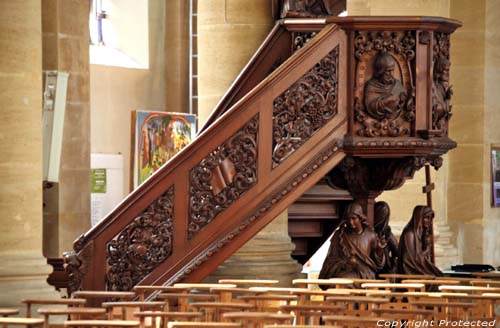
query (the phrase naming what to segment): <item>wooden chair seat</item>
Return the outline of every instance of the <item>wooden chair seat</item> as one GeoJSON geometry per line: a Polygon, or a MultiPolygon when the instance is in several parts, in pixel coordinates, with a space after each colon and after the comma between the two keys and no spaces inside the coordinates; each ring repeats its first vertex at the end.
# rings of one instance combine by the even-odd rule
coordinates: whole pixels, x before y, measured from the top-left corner
{"type": "Polygon", "coordinates": [[[11,316],[12,315],[16,315],[20,313],[19,309],[15,308],[0,308],[0,316],[5,317],[11,316]]]}
{"type": "Polygon", "coordinates": [[[33,318],[13,317],[0,317],[0,324],[5,325],[14,325],[19,326],[17,325],[26,326],[43,326],[44,322],[44,320],[40,318],[33,318]]]}
{"type": "Polygon", "coordinates": [[[360,285],[362,288],[371,289],[387,289],[385,290],[397,289],[395,290],[404,289],[410,291],[416,291],[425,292],[425,285],[421,283],[364,283],[360,285]]]}
{"type": "Polygon", "coordinates": [[[139,327],[140,324],[139,321],[125,320],[73,320],[69,321],[65,321],[64,324],[65,327],[139,327]]]}
{"type": "Polygon", "coordinates": [[[350,286],[354,284],[354,281],[351,279],[337,278],[334,278],[330,279],[296,279],[292,281],[292,285],[297,285],[302,288],[307,288],[308,285],[319,285],[334,286],[337,288],[341,288],[346,286],[350,286]]]}
{"type": "Polygon", "coordinates": [[[405,279],[422,279],[429,280],[437,278],[435,277],[437,276],[428,275],[408,274],[379,274],[378,277],[392,280],[405,279]]]}
{"type": "Polygon", "coordinates": [[[240,285],[252,285],[269,286],[274,285],[279,283],[279,280],[272,280],[252,279],[221,279],[217,281],[220,283],[218,284],[234,284],[239,286],[240,285]]]}
{"type": "Polygon", "coordinates": [[[74,298],[70,299],[60,298],[34,298],[32,299],[26,299],[22,300],[22,303],[26,304],[26,316],[31,318],[31,309],[32,305],[58,305],[79,306],[83,306],[87,303],[85,299],[74,298]]]}
{"type": "Polygon", "coordinates": [[[389,319],[394,320],[399,320],[406,319],[404,320],[415,319],[431,319],[433,314],[433,310],[419,309],[413,309],[391,308],[376,308],[378,309],[373,309],[373,313],[378,316],[382,316],[389,319]]]}
{"type": "Polygon", "coordinates": [[[88,299],[92,298],[97,299],[130,299],[136,296],[136,292],[128,292],[106,291],[76,291],[71,295],[75,298],[83,298],[88,299]]]}

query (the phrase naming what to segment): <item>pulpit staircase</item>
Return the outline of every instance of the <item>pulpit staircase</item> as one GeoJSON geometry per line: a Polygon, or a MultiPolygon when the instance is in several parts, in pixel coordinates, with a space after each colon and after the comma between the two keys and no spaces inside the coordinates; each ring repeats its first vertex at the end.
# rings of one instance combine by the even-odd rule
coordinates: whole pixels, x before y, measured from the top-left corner
{"type": "MultiPolygon", "coordinates": [[[[67,253],[65,258],[70,290],[129,290],[136,284],[168,285],[184,281],[197,282],[203,280],[227,258],[283,211],[330,173],[329,183],[348,190],[354,198],[364,200],[369,215],[372,198],[384,190],[397,188],[418,169],[428,162],[438,165],[440,156],[457,145],[447,137],[446,131],[436,131],[432,123],[431,95],[433,40],[440,35],[448,35],[460,24],[456,21],[438,18],[413,17],[387,18],[331,18],[316,19],[285,19],[278,23],[217,107],[197,138],[132,193],[98,224],[74,242],[74,252],[67,253]],[[359,103],[361,70],[380,49],[393,52],[402,63],[406,60],[408,65],[401,68],[401,77],[412,101],[405,104],[406,119],[392,122],[383,121],[377,133],[377,123],[362,119],[362,109],[359,103]],[[405,132],[398,135],[387,134],[394,124],[400,124],[405,132]],[[370,170],[381,164],[383,168],[372,179],[370,170]],[[372,135],[368,135],[366,124],[371,124],[372,135]]],[[[307,218],[296,217],[296,221],[306,222],[307,218]]]]}

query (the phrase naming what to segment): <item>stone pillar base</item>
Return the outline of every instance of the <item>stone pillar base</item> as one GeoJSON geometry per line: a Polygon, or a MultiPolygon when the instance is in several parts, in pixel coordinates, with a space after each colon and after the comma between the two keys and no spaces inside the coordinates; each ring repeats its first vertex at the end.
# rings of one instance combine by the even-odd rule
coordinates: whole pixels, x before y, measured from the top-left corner
{"type": "Polygon", "coordinates": [[[51,286],[46,281],[48,275],[51,271],[51,267],[46,263],[46,259],[38,253],[23,252],[17,253],[0,253],[0,307],[18,307],[24,310],[21,301],[27,298],[59,298],[60,294],[51,286]]]}
{"type": "Polygon", "coordinates": [[[295,247],[288,235],[288,216],[286,211],[279,215],[276,219],[227,260],[211,275],[205,280],[208,282],[216,282],[220,279],[273,279],[281,281],[279,286],[292,286],[292,280],[304,277],[301,273],[302,266],[291,258],[291,253],[295,247]]]}

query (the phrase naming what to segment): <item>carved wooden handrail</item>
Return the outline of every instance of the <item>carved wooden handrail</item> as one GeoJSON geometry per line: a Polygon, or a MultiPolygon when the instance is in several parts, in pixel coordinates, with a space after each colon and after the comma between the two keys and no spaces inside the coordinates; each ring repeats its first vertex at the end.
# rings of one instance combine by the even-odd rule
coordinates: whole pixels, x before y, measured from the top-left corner
{"type": "Polygon", "coordinates": [[[74,243],[75,252],[66,256],[71,289],[108,290],[129,290],[138,283],[149,285],[171,284],[182,281],[199,282],[320,179],[329,173],[329,183],[349,190],[355,199],[364,199],[367,216],[373,220],[373,198],[384,190],[395,189],[427,162],[439,168],[441,156],[457,144],[448,138],[448,122],[451,116],[451,89],[447,84],[449,64],[449,34],[461,24],[449,19],[421,17],[350,17],[314,19],[285,19],[276,27],[222,100],[198,137],[132,193],[105,218],[74,243]]]}
{"type": "Polygon", "coordinates": [[[190,144],[131,194],[105,218],[74,243],[75,253],[65,256],[71,283],[70,289],[108,290],[128,290],[137,284],[169,284],[185,280],[200,281],[236,250],[322,177],[343,158],[342,139],[347,130],[347,115],[344,103],[346,88],[337,82],[345,76],[346,59],[345,36],[334,24],[326,27],[315,37],[243,97],[190,144]]]}

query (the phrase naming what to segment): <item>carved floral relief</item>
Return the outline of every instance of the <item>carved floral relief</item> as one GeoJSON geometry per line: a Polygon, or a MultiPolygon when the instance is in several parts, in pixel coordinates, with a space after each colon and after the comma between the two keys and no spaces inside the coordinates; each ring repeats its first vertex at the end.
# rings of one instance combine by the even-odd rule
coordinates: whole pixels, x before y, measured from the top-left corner
{"type": "Polygon", "coordinates": [[[237,132],[221,145],[214,150],[190,171],[190,191],[188,237],[190,239],[205,226],[212,221],[248,190],[257,183],[257,157],[258,135],[258,115],[256,115],[237,132]]]}
{"type": "Polygon", "coordinates": [[[415,118],[415,93],[414,80],[412,72],[412,65],[415,55],[415,37],[413,31],[356,31],[354,40],[356,63],[356,81],[354,105],[356,123],[355,128],[358,135],[365,137],[395,137],[408,136],[411,131],[411,123],[415,118]]]}
{"type": "Polygon", "coordinates": [[[125,291],[129,290],[139,282],[158,265],[172,254],[173,233],[174,201],[174,187],[172,186],[160,197],[151,204],[142,214],[138,216],[119,234],[107,244],[107,260],[108,268],[106,276],[108,290],[118,290],[125,291]]]}
{"type": "Polygon", "coordinates": [[[333,50],[281,95],[273,101],[273,168],[277,166],[295,151],[316,132],[338,113],[338,66],[339,46],[333,50]]]}

